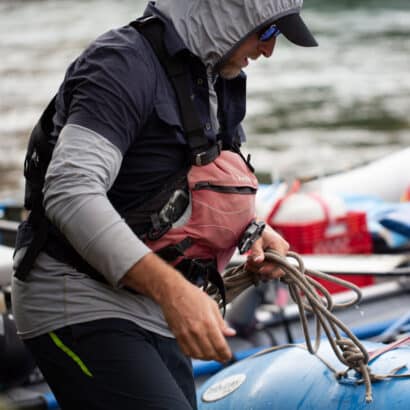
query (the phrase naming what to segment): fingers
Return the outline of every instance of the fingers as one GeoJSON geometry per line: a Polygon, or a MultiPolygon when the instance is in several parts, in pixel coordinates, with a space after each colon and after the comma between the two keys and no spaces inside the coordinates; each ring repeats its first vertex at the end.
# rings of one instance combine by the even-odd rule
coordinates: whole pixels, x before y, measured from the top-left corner
{"type": "Polygon", "coordinates": [[[198,288],[191,286],[188,293],[184,295],[183,299],[178,298],[178,304],[166,303],[163,306],[164,315],[183,352],[190,357],[203,360],[214,360],[222,362],[226,362],[233,356],[226,340],[224,336],[233,336],[236,332],[227,326],[223,319],[216,303],[211,298],[198,288]]]}
{"type": "Polygon", "coordinates": [[[233,330],[228,328],[221,315],[216,302],[200,289],[189,282],[177,271],[154,254],[150,253],[130,269],[122,283],[150,297],[159,304],[170,329],[175,336],[183,352],[192,357],[207,360],[227,361],[232,356],[225,337],[235,334],[233,330]],[[146,276],[146,272],[151,273],[146,276]]]}
{"type": "Polygon", "coordinates": [[[253,245],[251,249],[250,255],[255,262],[259,263],[263,262],[264,258],[264,250],[273,249],[281,255],[285,256],[289,250],[290,246],[288,242],[271,227],[267,225],[264,230],[262,235],[253,245]]]}
{"type": "Polygon", "coordinates": [[[288,242],[272,228],[269,226],[267,226],[264,231],[264,235],[262,238],[264,241],[263,245],[263,249],[272,249],[279,253],[280,255],[285,256],[289,250],[290,246],[288,242]]]}
{"type": "Polygon", "coordinates": [[[264,242],[262,237],[261,237],[254,243],[251,249],[250,255],[249,255],[252,260],[256,263],[262,263],[264,260],[264,242]]]}
{"type": "Polygon", "coordinates": [[[275,265],[266,265],[261,267],[257,273],[259,277],[262,281],[265,281],[273,279],[278,279],[284,275],[284,271],[275,265]]]}
{"type": "Polygon", "coordinates": [[[214,351],[217,355],[214,360],[225,362],[232,358],[232,353],[228,344],[226,340],[225,336],[233,336],[236,334],[235,330],[227,326],[226,322],[224,321],[215,302],[215,317],[217,322],[217,326],[210,328],[209,338],[214,349],[214,351]]]}
{"type": "Polygon", "coordinates": [[[246,269],[251,272],[255,273],[263,281],[271,280],[273,279],[277,279],[283,276],[284,273],[276,264],[268,262],[258,263],[251,259],[246,262],[246,269]]]}
{"type": "Polygon", "coordinates": [[[290,247],[288,242],[274,230],[270,226],[266,226],[262,236],[253,246],[246,264],[246,269],[257,274],[262,281],[280,278],[284,273],[278,266],[270,262],[265,263],[264,250],[272,249],[284,257],[288,252],[290,247]]]}
{"type": "MultiPolygon", "coordinates": [[[[179,335],[177,339],[184,353],[193,358],[204,360],[215,360],[221,362],[226,362],[232,357],[232,353],[227,343],[222,330],[213,324],[209,323],[209,325],[205,324],[204,328],[199,324],[191,328],[188,332],[179,335]]],[[[235,331],[231,330],[228,334],[233,335],[235,331]]]]}

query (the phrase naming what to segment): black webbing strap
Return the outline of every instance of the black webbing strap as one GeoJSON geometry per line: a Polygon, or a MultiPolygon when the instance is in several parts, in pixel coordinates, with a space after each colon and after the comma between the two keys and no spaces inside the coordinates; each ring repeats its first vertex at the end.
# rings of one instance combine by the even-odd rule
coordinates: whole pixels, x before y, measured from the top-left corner
{"type": "Polygon", "coordinates": [[[191,98],[191,77],[187,65],[183,63],[182,59],[177,57],[171,57],[166,50],[164,42],[164,24],[158,19],[154,17],[150,17],[144,20],[139,20],[129,23],[147,39],[161,64],[165,70],[174,88],[177,98],[185,134],[192,153],[192,163],[199,166],[208,164],[218,157],[221,151],[222,144],[219,142],[210,145],[208,139],[205,135],[195,107],[191,98]]]}
{"type": "Polygon", "coordinates": [[[31,209],[29,217],[29,221],[34,230],[33,237],[21,261],[14,274],[19,280],[25,281],[39,253],[43,250],[47,241],[50,225],[48,219],[44,216],[42,188],[44,181],[45,172],[51,159],[53,149],[49,144],[47,136],[51,134],[53,127],[52,119],[56,111],[55,106],[56,96],[54,96],[42,114],[39,120],[34,128],[30,137],[29,145],[24,165],[24,174],[27,180],[26,184],[30,182],[32,191],[29,197],[26,191],[25,200],[25,209],[31,209]]]}
{"type": "Polygon", "coordinates": [[[14,274],[16,278],[22,281],[25,281],[39,253],[43,250],[48,238],[49,228],[49,223],[46,217],[42,217],[37,228],[34,232],[33,237],[27,249],[14,274]]]}
{"type": "Polygon", "coordinates": [[[170,262],[174,261],[179,257],[184,256],[184,252],[192,245],[193,241],[193,239],[189,237],[186,237],[180,242],[174,245],[169,245],[158,250],[155,253],[163,259],[168,262],[170,262]]]}
{"type": "Polygon", "coordinates": [[[209,282],[215,286],[218,290],[221,296],[223,313],[223,316],[225,316],[226,308],[226,296],[225,287],[222,276],[221,275],[215,266],[214,268],[209,270],[208,273],[208,278],[209,282]]]}
{"type": "Polygon", "coordinates": [[[53,131],[54,125],[52,120],[56,112],[56,110],[55,105],[57,96],[55,95],[49,103],[48,105],[44,111],[40,119],[40,122],[44,133],[49,134],[53,131]]]}
{"type": "Polygon", "coordinates": [[[225,315],[226,305],[226,297],[225,286],[221,274],[217,271],[216,260],[190,259],[184,259],[174,267],[183,274],[185,278],[195,285],[201,287],[206,290],[209,283],[216,287],[220,294],[221,295],[223,315],[225,315]]]}
{"type": "Polygon", "coordinates": [[[41,135],[50,135],[53,130],[53,117],[56,112],[55,104],[56,100],[56,96],[54,96],[45,109],[42,114],[36,126],[41,128],[38,131],[33,129],[33,134],[37,137],[32,141],[35,142],[39,157],[48,164],[50,162],[53,149],[50,147],[49,142],[47,138],[41,138],[41,135]]]}
{"type": "MultiPolygon", "coordinates": [[[[213,259],[208,260],[200,259],[184,259],[174,267],[184,275],[186,279],[197,286],[206,288],[208,283],[210,283],[215,286],[220,293],[222,301],[223,314],[225,314],[226,300],[225,286],[221,274],[217,271],[216,261],[213,259]]],[[[185,251],[192,245],[194,240],[190,237],[186,237],[182,241],[175,245],[169,245],[156,251],[156,254],[168,262],[172,262],[180,257],[184,256],[185,251]]]]}

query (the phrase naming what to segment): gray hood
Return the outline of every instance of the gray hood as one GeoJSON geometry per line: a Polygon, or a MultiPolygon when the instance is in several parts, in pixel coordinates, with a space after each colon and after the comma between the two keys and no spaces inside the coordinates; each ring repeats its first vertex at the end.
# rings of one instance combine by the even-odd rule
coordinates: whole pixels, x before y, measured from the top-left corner
{"type": "Polygon", "coordinates": [[[218,62],[240,44],[247,36],[280,18],[290,14],[299,13],[304,0],[156,0],[155,7],[166,16],[171,19],[178,33],[190,51],[197,55],[208,67],[213,69],[218,62]]]}

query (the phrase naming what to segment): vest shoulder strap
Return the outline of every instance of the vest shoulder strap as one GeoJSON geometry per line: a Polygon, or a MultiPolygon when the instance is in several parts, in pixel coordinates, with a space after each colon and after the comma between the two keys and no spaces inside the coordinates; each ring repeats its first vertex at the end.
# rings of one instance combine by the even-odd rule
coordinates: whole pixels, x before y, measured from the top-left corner
{"type": "Polygon", "coordinates": [[[220,154],[222,146],[220,142],[210,144],[208,138],[204,135],[203,127],[191,97],[191,76],[188,66],[180,56],[171,57],[167,51],[164,42],[164,24],[156,17],[151,16],[144,19],[131,22],[130,25],[142,34],[148,41],[170,80],[177,97],[181,117],[184,130],[191,153],[192,157],[192,163],[199,166],[206,165],[213,161],[220,154]]]}

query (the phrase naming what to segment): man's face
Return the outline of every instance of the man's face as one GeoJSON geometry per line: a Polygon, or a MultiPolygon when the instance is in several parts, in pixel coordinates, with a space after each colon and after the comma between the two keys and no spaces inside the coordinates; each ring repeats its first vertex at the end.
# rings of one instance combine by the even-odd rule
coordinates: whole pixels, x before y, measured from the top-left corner
{"type": "Polygon", "coordinates": [[[267,41],[260,41],[258,32],[254,34],[244,41],[221,67],[218,72],[222,78],[228,79],[232,79],[238,76],[243,68],[245,68],[249,63],[249,59],[254,60],[258,59],[262,55],[267,58],[272,55],[276,42],[276,38],[274,37],[267,41]]]}

